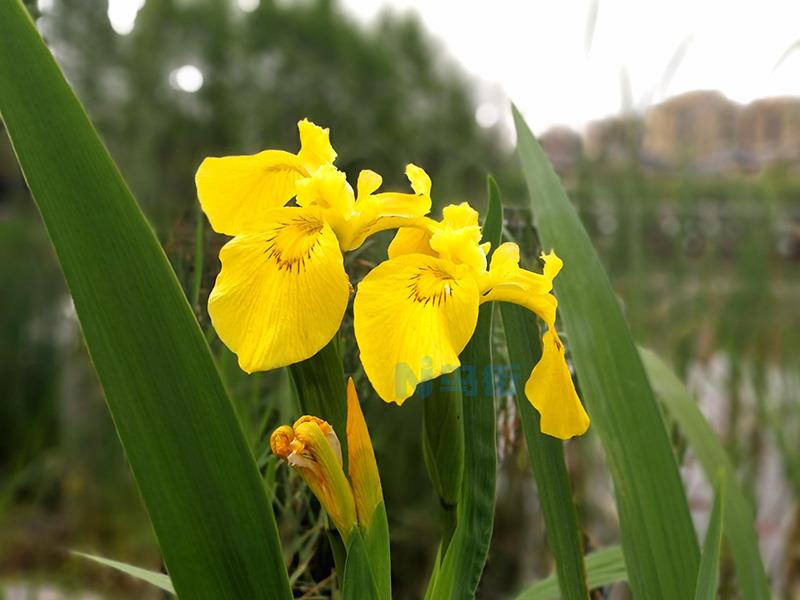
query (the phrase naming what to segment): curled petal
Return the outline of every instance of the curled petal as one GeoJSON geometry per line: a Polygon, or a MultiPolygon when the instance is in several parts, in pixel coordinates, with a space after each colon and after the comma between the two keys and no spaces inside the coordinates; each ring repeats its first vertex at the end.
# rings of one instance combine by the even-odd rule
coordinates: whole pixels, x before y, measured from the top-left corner
{"type": "Polygon", "coordinates": [[[430,179],[422,169],[413,165],[408,165],[405,171],[415,193],[384,192],[375,194],[382,180],[378,174],[371,171],[362,171],[357,184],[358,196],[349,225],[349,232],[344,236],[339,235],[345,250],[352,250],[358,248],[370,236],[378,232],[415,224],[431,210],[430,179]]]}
{"type": "Polygon", "coordinates": [[[552,250],[548,253],[542,253],[540,257],[544,263],[543,274],[551,283],[561,270],[563,266],[563,261],[552,250]]]}
{"type": "Polygon", "coordinates": [[[413,254],[398,257],[380,264],[367,275],[358,287],[354,304],[355,332],[365,372],[378,394],[386,401],[401,404],[412,395],[417,384],[454,371],[460,364],[458,356],[472,335],[477,321],[479,300],[477,284],[467,268],[425,255],[413,254]]]}
{"type": "Polygon", "coordinates": [[[277,456],[284,459],[288,458],[292,451],[291,444],[294,439],[294,432],[292,427],[287,425],[282,425],[274,430],[270,437],[270,447],[272,452],[277,456]]]}
{"type": "Polygon", "coordinates": [[[252,228],[272,209],[284,206],[295,194],[295,182],[308,174],[302,163],[294,154],[279,150],[267,150],[254,155],[206,158],[201,164],[196,174],[195,179],[199,201],[213,229],[220,234],[235,235],[252,228]]]}
{"type": "Polygon", "coordinates": [[[483,273],[486,268],[486,253],[480,243],[482,236],[481,229],[478,223],[478,213],[467,203],[456,204],[444,207],[442,222],[433,229],[430,241],[431,247],[437,252],[439,256],[455,263],[468,265],[477,273],[483,273]]]}
{"type": "Polygon", "coordinates": [[[447,226],[453,229],[473,228],[478,227],[478,231],[472,230],[475,236],[480,234],[479,223],[479,213],[466,202],[461,203],[449,205],[443,208],[443,214],[442,223],[447,226]]]}
{"type": "Polygon", "coordinates": [[[296,428],[303,423],[310,422],[317,424],[317,425],[325,436],[334,452],[338,458],[339,464],[343,465],[341,447],[339,439],[332,426],[326,421],[313,415],[303,415],[294,423],[293,427],[296,428]]]}
{"type": "Polygon", "coordinates": [[[238,355],[240,367],[248,373],[276,368],[306,359],[318,352],[337,332],[347,304],[350,288],[338,242],[330,226],[322,221],[317,211],[293,207],[272,210],[265,222],[262,231],[238,235],[224,246],[220,253],[222,268],[209,299],[209,313],[216,331],[224,343],[238,355]]]}
{"type": "Polygon", "coordinates": [[[488,276],[481,278],[482,302],[493,301],[504,301],[520,305],[535,313],[549,326],[553,326],[556,318],[557,300],[551,293],[552,287],[552,279],[558,271],[562,263],[554,253],[544,257],[546,274],[530,272],[519,267],[519,247],[513,243],[503,243],[493,253],[488,276]]]}
{"type": "Polygon", "coordinates": [[[302,146],[297,156],[309,173],[312,173],[318,168],[324,165],[331,164],[335,161],[337,154],[331,145],[330,140],[330,132],[328,128],[322,128],[307,119],[304,119],[298,122],[298,127],[301,145],[302,146]]]}
{"type": "Polygon", "coordinates": [[[431,193],[432,183],[430,178],[424,170],[410,162],[406,167],[405,173],[411,184],[412,188],[417,195],[427,196],[429,197],[431,193]]]}
{"type": "Polygon", "coordinates": [[[322,218],[331,225],[341,244],[342,238],[349,228],[348,222],[352,214],[355,200],[351,186],[347,183],[345,174],[332,165],[324,165],[315,171],[312,176],[298,180],[297,185],[297,201],[299,205],[305,207],[316,206],[321,209],[322,218]]]}
{"type": "Polygon", "coordinates": [[[369,196],[379,189],[382,183],[382,176],[371,170],[368,169],[360,171],[357,183],[357,193],[359,198],[363,198],[369,196]]]}
{"type": "Polygon", "coordinates": [[[564,347],[554,329],[548,328],[542,339],[542,357],[534,368],[525,386],[526,396],[541,415],[540,427],[543,433],[562,439],[566,439],[584,434],[590,422],[577,394],[564,355],[564,347]]]}

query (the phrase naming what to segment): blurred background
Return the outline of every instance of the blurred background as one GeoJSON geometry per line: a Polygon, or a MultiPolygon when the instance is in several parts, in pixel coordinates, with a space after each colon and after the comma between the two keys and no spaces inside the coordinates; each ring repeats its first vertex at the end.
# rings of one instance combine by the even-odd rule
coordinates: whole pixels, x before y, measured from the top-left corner
{"type": "MultiPolygon", "coordinates": [[[[800,598],[800,51],[800,8],[789,0],[733,3],[575,0],[553,3],[332,0],[42,0],[27,3],[36,24],[75,89],[159,236],[207,334],[264,471],[275,468],[265,452],[269,428],[294,418],[297,408],[286,372],[244,375],[209,327],[204,305],[218,269],[217,252],[225,239],[212,233],[197,209],[193,173],[204,156],[251,153],[266,148],[297,149],[296,122],[304,116],[331,129],[339,167],[352,176],[366,166],[383,174],[388,188],[405,189],[403,166],[412,160],[432,174],[435,207],[463,199],[484,206],[486,173],[494,173],[505,195],[508,231],[529,249],[528,265],[537,267],[524,186],[515,156],[508,99],[513,99],[540,137],[596,245],[638,341],[663,355],[687,383],[732,457],[756,509],[762,555],[777,598],[800,598]]],[[[160,570],[160,554],[92,370],[57,262],[6,138],[0,128],[0,434],[0,598],[162,598],[154,589],[68,554],[79,549],[160,570]]],[[[402,410],[381,404],[364,380],[351,350],[346,370],[356,376],[375,443],[390,517],[396,598],[421,598],[438,538],[437,506],[423,467],[419,436],[420,402],[408,402],[402,410]]],[[[513,399],[498,396],[500,469],[495,534],[479,598],[506,598],[552,570],[513,399]]],[[[278,468],[278,517],[285,540],[308,533],[285,550],[295,588],[304,598],[329,597],[333,586],[323,524],[298,479],[278,468]]],[[[566,447],[588,549],[618,541],[613,493],[597,440],[591,433],[566,447]]],[[[713,494],[677,430],[673,439],[699,535],[705,530],[713,494]]],[[[347,257],[353,282],[384,257],[388,237],[383,235],[347,257]]],[[[735,597],[733,571],[723,569],[722,597],[735,597]]],[[[350,319],[341,334],[345,349],[353,349],[350,319]]],[[[625,585],[617,585],[606,597],[626,598],[625,585]]]]}

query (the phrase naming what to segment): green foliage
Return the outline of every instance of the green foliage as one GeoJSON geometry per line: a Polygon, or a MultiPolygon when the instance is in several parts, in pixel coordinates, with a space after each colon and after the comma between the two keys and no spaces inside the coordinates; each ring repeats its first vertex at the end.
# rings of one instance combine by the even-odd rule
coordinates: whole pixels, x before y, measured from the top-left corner
{"type": "Polygon", "coordinates": [[[442,551],[445,553],[456,526],[457,520],[457,509],[462,496],[462,484],[464,472],[464,441],[462,392],[460,371],[456,371],[450,374],[443,375],[431,382],[419,385],[412,400],[423,401],[422,440],[424,461],[432,484],[440,502],[443,522],[442,551]]]}
{"type": "Polygon", "coordinates": [[[364,541],[359,531],[354,531],[351,536],[351,540],[347,552],[347,557],[342,578],[342,600],[378,600],[382,597],[378,592],[370,567],[370,561],[364,541]]]}
{"type": "MultiPolygon", "coordinates": [[[[627,576],[623,551],[619,545],[592,552],[585,557],[588,588],[592,590],[618,582],[623,582],[627,580],[627,576]]],[[[538,582],[517,596],[515,600],[554,600],[560,597],[559,582],[555,576],[551,576],[538,582]]]]}
{"type": "Polygon", "coordinates": [[[540,432],[540,416],[530,403],[524,392],[525,382],[541,355],[540,331],[534,316],[523,308],[503,303],[501,309],[505,334],[517,392],[515,398],[544,517],[548,545],[554,556],[561,596],[569,600],[585,599],[587,595],[585,568],[583,562],[583,548],[568,473],[566,467],[562,441],[540,432]]]}
{"type": "Polygon", "coordinates": [[[392,596],[391,559],[390,550],[390,539],[387,514],[385,505],[382,501],[376,508],[369,527],[363,532],[364,546],[369,560],[369,564],[375,584],[378,597],[382,600],[390,600],[392,596]]]}
{"type": "Polygon", "coordinates": [[[500,306],[511,371],[514,377],[515,399],[544,518],[548,544],[554,556],[560,589],[564,598],[583,598],[587,596],[585,568],[583,562],[583,548],[571,488],[564,457],[563,445],[561,441],[541,433],[539,413],[533,408],[524,392],[525,382],[541,356],[541,334],[535,318],[532,314],[518,306],[502,303],[500,306]]]}
{"type": "Polygon", "coordinates": [[[717,591],[719,576],[724,514],[725,492],[725,472],[721,471],[714,487],[715,492],[713,508],[710,517],[702,552],[694,600],[714,600],[717,596],[717,591]]]}
{"type": "Polygon", "coordinates": [[[520,159],[529,190],[534,219],[543,247],[555,249],[566,265],[554,285],[567,340],[593,427],[602,442],[615,487],[622,537],[630,583],[635,595],[648,598],[688,598],[693,593],[699,561],[699,552],[675,458],[657,405],[635,346],[603,267],[575,211],[540,146],[515,108],[514,114],[520,159]]]}
{"type": "MultiPolygon", "coordinates": [[[[496,444],[496,423],[494,397],[494,373],[492,357],[492,316],[493,304],[481,305],[475,333],[460,356],[463,400],[464,464],[461,499],[457,509],[457,525],[451,542],[447,548],[441,565],[435,577],[432,598],[474,598],[486,560],[492,535],[495,499],[495,484],[497,467],[496,444]]],[[[493,251],[501,239],[503,213],[498,187],[493,178],[488,178],[489,199],[483,226],[483,242],[491,241],[493,251]]]]}
{"type": "Polygon", "coordinates": [[[187,598],[288,598],[288,582],[279,547],[275,523],[250,450],[203,337],[160,246],[84,112],[49,53],[22,5],[17,0],[2,0],[0,12],[0,112],[26,178],[44,220],[72,294],[83,332],[122,442],[151,517],[175,586],[187,598]]]}
{"type": "Polygon", "coordinates": [[[168,575],[158,572],[152,571],[110,559],[81,552],[74,552],[75,555],[117,570],[137,579],[144,581],[162,590],[174,595],[175,590],[168,575]]]}
{"type": "MultiPolygon", "coordinates": [[[[347,453],[346,424],[347,406],[345,380],[337,337],[335,337],[313,357],[289,367],[302,413],[319,417],[329,422],[339,438],[341,447],[345,472],[347,468],[347,453]]],[[[294,419],[301,415],[294,415],[294,419]]]]}
{"type": "Polygon", "coordinates": [[[664,405],[669,415],[676,423],[697,457],[710,484],[721,472],[726,480],[723,489],[725,496],[724,524],[726,537],[730,542],[730,551],[736,566],[740,591],[744,600],[767,600],[771,597],[766,574],[760,557],[758,540],[754,527],[754,516],[752,508],[742,489],[736,480],[735,470],[721,443],[703,416],[693,398],[680,380],[658,356],[646,349],[639,350],[652,385],[658,397],[664,405]]]}

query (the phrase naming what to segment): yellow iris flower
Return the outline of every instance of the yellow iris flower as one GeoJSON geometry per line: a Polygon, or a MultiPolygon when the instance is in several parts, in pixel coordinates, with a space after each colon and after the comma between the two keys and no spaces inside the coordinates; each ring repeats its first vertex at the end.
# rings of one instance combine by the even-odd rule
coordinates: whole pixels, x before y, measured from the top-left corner
{"type": "Polygon", "coordinates": [[[564,349],[555,328],[557,302],[552,293],[553,281],[564,263],[553,253],[543,254],[544,268],[541,274],[519,268],[519,247],[512,243],[504,243],[497,248],[487,269],[488,244],[480,245],[481,233],[477,212],[465,203],[445,207],[441,223],[422,217],[411,226],[399,229],[389,248],[389,259],[372,270],[359,285],[354,302],[355,332],[365,372],[378,394],[386,401],[401,404],[412,395],[418,384],[456,370],[460,365],[459,356],[475,330],[480,303],[492,301],[512,302],[531,310],[545,322],[547,329],[542,339],[543,351],[525,386],[526,395],[541,416],[541,432],[563,439],[583,434],[589,426],[589,419],[576,393],[564,355],[564,349]]]}
{"type": "Polygon", "coordinates": [[[301,148],[296,154],[280,150],[266,150],[254,155],[204,159],[197,172],[196,183],[199,201],[214,230],[234,237],[220,251],[222,267],[209,298],[209,315],[220,338],[238,357],[240,367],[248,373],[276,368],[310,358],[326,345],[339,329],[351,289],[343,263],[343,252],[358,248],[369,235],[419,219],[430,211],[430,179],[421,168],[409,164],[405,172],[415,193],[376,193],[382,181],[377,172],[362,170],[357,183],[357,197],[341,172],[333,164],[337,155],[330,143],[329,131],[303,119],[298,124],[301,148]],[[286,206],[295,196],[297,205],[286,206]]]}

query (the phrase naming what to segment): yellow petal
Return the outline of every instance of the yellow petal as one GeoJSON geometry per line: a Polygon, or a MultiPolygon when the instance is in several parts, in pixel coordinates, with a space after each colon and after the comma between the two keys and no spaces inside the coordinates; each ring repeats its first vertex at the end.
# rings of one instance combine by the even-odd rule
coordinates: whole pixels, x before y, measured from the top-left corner
{"type": "Polygon", "coordinates": [[[545,274],[530,272],[519,267],[519,247],[513,243],[503,243],[493,253],[488,276],[481,278],[481,302],[504,301],[520,305],[535,313],[549,326],[553,326],[556,318],[557,300],[551,293],[552,287],[552,279],[559,271],[562,263],[554,253],[542,257],[545,261],[545,274]]]}
{"type": "Polygon", "coordinates": [[[213,229],[219,233],[234,235],[252,228],[254,224],[261,220],[269,210],[285,205],[295,194],[295,182],[308,174],[297,156],[281,150],[267,150],[254,155],[206,158],[201,164],[195,176],[198,197],[213,229]]]}
{"type": "Polygon", "coordinates": [[[405,173],[411,184],[411,186],[415,193],[419,195],[430,196],[431,192],[432,184],[431,180],[427,173],[421,168],[410,162],[406,167],[405,173]]]}
{"type": "Polygon", "coordinates": [[[350,230],[349,221],[352,216],[355,201],[352,188],[347,182],[345,174],[332,165],[323,165],[310,177],[298,180],[297,185],[297,201],[300,206],[308,207],[314,205],[321,209],[323,219],[332,227],[341,245],[350,230]]]}
{"type": "Polygon", "coordinates": [[[470,227],[479,227],[479,213],[466,202],[458,204],[452,204],[444,207],[442,223],[454,229],[458,229],[470,227]]]}
{"type": "Polygon", "coordinates": [[[563,262],[552,250],[548,253],[542,253],[540,257],[543,262],[544,262],[543,275],[551,281],[556,277],[563,267],[563,262]]]}
{"type": "Polygon", "coordinates": [[[408,254],[423,254],[431,256],[439,256],[430,246],[431,231],[425,226],[416,227],[403,227],[399,228],[388,248],[388,257],[391,259],[408,254]]]}
{"type": "Polygon", "coordinates": [[[422,169],[413,165],[408,165],[406,172],[415,194],[388,192],[374,194],[381,181],[380,175],[371,171],[362,171],[357,185],[359,193],[354,209],[354,215],[349,224],[349,233],[345,236],[339,236],[345,250],[357,249],[370,236],[380,231],[397,228],[417,223],[419,219],[428,213],[431,207],[430,188],[430,179],[422,169]]]}
{"type": "Polygon", "coordinates": [[[506,242],[498,246],[492,256],[490,267],[490,273],[493,279],[498,282],[511,281],[519,270],[520,254],[519,248],[516,243],[506,242]]]}
{"type": "Polygon", "coordinates": [[[304,119],[298,122],[298,127],[301,145],[298,157],[305,167],[311,173],[321,166],[333,163],[337,155],[330,143],[330,132],[328,128],[321,128],[307,119],[304,119]]]}
{"type": "Polygon", "coordinates": [[[263,231],[240,234],[224,246],[220,253],[222,268],[209,299],[209,314],[219,337],[238,357],[241,368],[247,372],[267,370],[301,361],[315,354],[332,338],[339,328],[349,296],[349,284],[338,242],[331,228],[320,219],[317,211],[294,207],[285,207],[271,212],[263,231]]]}
{"type": "Polygon", "coordinates": [[[477,321],[479,298],[477,284],[467,268],[425,255],[413,254],[398,257],[380,264],[369,273],[359,285],[354,304],[355,333],[365,371],[377,393],[386,401],[400,404],[412,395],[417,384],[454,371],[460,364],[458,357],[472,335],[477,321]]]}
{"type": "Polygon", "coordinates": [[[541,415],[540,427],[543,433],[562,439],[566,439],[584,434],[590,422],[577,394],[564,355],[564,348],[555,330],[549,327],[542,339],[543,349],[542,356],[539,362],[534,368],[525,386],[526,396],[541,415]]]}
{"type": "Polygon", "coordinates": [[[357,183],[357,192],[359,199],[373,194],[382,185],[382,177],[377,173],[369,169],[360,171],[357,183]]]}
{"type": "Polygon", "coordinates": [[[380,478],[371,441],[352,378],[349,378],[347,386],[347,424],[348,466],[359,523],[368,529],[375,509],[383,500],[380,478]]]}
{"type": "Polygon", "coordinates": [[[482,235],[478,220],[478,213],[467,202],[446,206],[443,210],[443,218],[441,224],[434,229],[430,242],[431,247],[442,257],[455,263],[468,265],[477,273],[483,273],[486,269],[486,255],[480,244],[482,235]]]}

